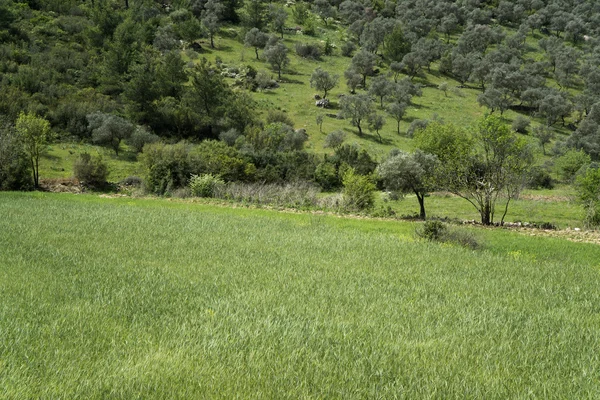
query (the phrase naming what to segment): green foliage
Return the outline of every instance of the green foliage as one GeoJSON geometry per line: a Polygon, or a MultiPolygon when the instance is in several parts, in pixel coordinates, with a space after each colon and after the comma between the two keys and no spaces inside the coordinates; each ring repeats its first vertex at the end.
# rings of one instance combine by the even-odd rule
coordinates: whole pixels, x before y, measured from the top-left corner
{"type": "Polygon", "coordinates": [[[89,130],[92,132],[92,138],[95,143],[108,146],[114,150],[118,157],[122,140],[129,138],[135,129],[135,126],[125,119],[115,115],[105,114],[98,111],[87,116],[89,130]]]}
{"type": "Polygon", "coordinates": [[[22,145],[15,134],[13,127],[5,125],[0,127],[0,190],[26,190],[32,187],[32,177],[30,160],[22,145]]]}
{"type": "Polygon", "coordinates": [[[447,225],[440,221],[434,220],[430,221],[426,221],[420,228],[415,231],[416,235],[421,238],[432,241],[441,241],[441,240],[448,230],[447,225]]]}
{"type": "Polygon", "coordinates": [[[583,206],[586,212],[584,222],[586,226],[594,228],[600,227],[600,169],[596,168],[588,168],[586,172],[577,177],[576,184],[578,199],[583,206]]]}
{"type": "Polygon", "coordinates": [[[345,172],[342,179],[344,200],[344,207],[350,211],[366,211],[373,208],[375,201],[375,192],[376,186],[371,176],[357,174],[353,168],[349,168],[345,172]]]}
{"type": "Polygon", "coordinates": [[[219,176],[210,174],[205,174],[201,175],[192,175],[189,182],[189,185],[192,195],[198,197],[215,197],[216,191],[224,185],[224,182],[219,176]]]}
{"type": "Polygon", "coordinates": [[[81,153],[74,162],[73,167],[73,176],[81,183],[87,186],[96,187],[100,187],[106,184],[109,172],[106,164],[102,160],[101,156],[93,157],[88,153],[81,153]]]}
{"type": "Polygon", "coordinates": [[[530,125],[531,121],[527,118],[520,115],[519,114],[513,121],[511,125],[511,128],[516,132],[524,134],[527,133],[527,129],[530,125]]]}
{"type": "Polygon", "coordinates": [[[54,136],[51,130],[49,121],[33,114],[21,112],[15,124],[15,131],[19,142],[23,145],[24,151],[29,159],[35,188],[39,187],[39,163],[41,156],[47,152],[49,143],[53,140],[54,136]]]}
{"type": "Polygon", "coordinates": [[[181,142],[174,145],[169,145],[159,142],[144,146],[141,158],[145,172],[144,183],[144,187],[147,192],[159,195],[171,194],[175,189],[183,187],[187,185],[189,178],[194,172],[193,164],[190,159],[190,145],[185,142],[181,142]]]}
{"type": "Polygon", "coordinates": [[[583,168],[587,167],[591,161],[591,157],[582,150],[577,150],[571,149],[555,160],[555,167],[561,178],[567,182],[572,182],[575,178],[577,173],[583,168]]]}
{"type": "Polygon", "coordinates": [[[323,98],[327,97],[328,92],[337,86],[339,79],[339,75],[332,75],[318,67],[313,72],[310,79],[310,83],[311,87],[323,92],[323,98]]]}
{"type": "Polygon", "coordinates": [[[308,5],[304,2],[300,1],[295,4],[291,11],[292,17],[297,24],[303,25],[309,17],[310,14],[308,5]]]}
{"type": "Polygon", "coordinates": [[[139,126],[135,128],[135,129],[127,140],[128,145],[132,148],[139,153],[143,151],[143,147],[147,144],[158,142],[161,138],[159,136],[139,126]]]}
{"type": "Polygon", "coordinates": [[[324,161],[317,165],[315,172],[315,181],[325,190],[330,190],[338,187],[341,183],[335,166],[332,162],[324,161]]]}
{"type": "Polygon", "coordinates": [[[336,130],[336,131],[329,133],[325,138],[323,147],[327,148],[331,148],[336,149],[340,147],[346,139],[346,135],[347,136],[345,132],[340,130],[336,130]]]}

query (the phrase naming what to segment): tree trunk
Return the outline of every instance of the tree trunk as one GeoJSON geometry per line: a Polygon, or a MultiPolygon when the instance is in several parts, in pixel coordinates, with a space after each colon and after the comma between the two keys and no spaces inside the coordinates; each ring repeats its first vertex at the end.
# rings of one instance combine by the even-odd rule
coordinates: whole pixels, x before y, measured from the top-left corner
{"type": "Polygon", "coordinates": [[[480,212],[481,216],[481,221],[483,225],[490,225],[492,224],[491,215],[491,208],[490,203],[486,201],[482,208],[480,212]]]}
{"type": "Polygon", "coordinates": [[[400,120],[398,120],[397,123],[397,134],[400,135],[400,120]]]}
{"type": "Polygon", "coordinates": [[[356,125],[358,129],[359,133],[359,136],[362,136],[363,133],[360,125],[360,121],[358,121],[356,125]]]}
{"type": "Polygon", "coordinates": [[[426,220],[426,214],[424,202],[424,194],[421,194],[421,195],[417,192],[415,192],[416,195],[419,202],[420,210],[420,217],[422,220],[426,220]]]}
{"type": "Polygon", "coordinates": [[[255,52],[257,61],[259,58],[258,51],[258,47],[255,47],[255,52]]]}

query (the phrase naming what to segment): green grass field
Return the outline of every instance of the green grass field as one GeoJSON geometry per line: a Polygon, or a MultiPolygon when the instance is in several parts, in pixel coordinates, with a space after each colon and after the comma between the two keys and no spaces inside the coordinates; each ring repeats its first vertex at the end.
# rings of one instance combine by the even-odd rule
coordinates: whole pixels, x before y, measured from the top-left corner
{"type": "Polygon", "coordinates": [[[328,216],[230,208],[162,200],[121,198],[107,199],[84,195],[0,192],[0,398],[228,398],[597,398],[600,394],[600,282],[600,247],[552,238],[530,237],[503,230],[477,230],[485,247],[477,251],[414,240],[412,223],[341,218],[328,216]]]}

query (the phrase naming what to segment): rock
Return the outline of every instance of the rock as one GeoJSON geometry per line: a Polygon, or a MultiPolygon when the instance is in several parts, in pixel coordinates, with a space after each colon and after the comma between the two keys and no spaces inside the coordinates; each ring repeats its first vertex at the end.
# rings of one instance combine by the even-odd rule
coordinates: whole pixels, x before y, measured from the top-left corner
{"type": "Polygon", "coordinates": [[[326,99],[317,100],[315,103],[316,106],[319,107],[323,108],[327,108],[329,104],[329,99],[325,98],[326,99]]]}

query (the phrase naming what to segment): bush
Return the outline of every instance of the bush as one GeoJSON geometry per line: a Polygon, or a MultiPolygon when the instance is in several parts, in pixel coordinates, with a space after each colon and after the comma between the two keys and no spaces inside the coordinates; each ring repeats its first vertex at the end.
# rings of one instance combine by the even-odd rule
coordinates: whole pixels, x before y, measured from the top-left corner
{"type": "Polygon", "coordinates": [[[127,142],[137,153],[141,153],[143,151],[143,147],[147,144],[155,143],[160,140],[159,136],[143,128],[138,126],[127,140],[127,142]]]}
{"type": "Polygon", "coordinates": [[[567,151],[564,155],[556,159],[555,166],[562,179],[570,183],[575,177],[579,170],[589,165],[591,161],[591,157],[581,150],[572,150],[567,151]]]}
{"type": "Polygon", "coordinates": [[[287,113],[277,110],[269,110],[266,119],[266,123],[269,124],[276,123],[280,123],[293,127],[294,123],[287,113]]]}
{"type": "Polygon", "coordinates": [[[348,41],[341,45],[341,54],[346,57],[352,57],[352,55],[356,49],[356,45],[352,42],[348,41]]]}
{"type": "Polygon", "coordinates": [[[345,140],[347,135],[344,131],[340,130],[336,130],[327,135],[324,141],[324,145],[322,145],[326,148],[333,148],[335,149],[341,146],[345,140]]]}
{"type": "Polygon", "coordinates": [[[100,187],[105,186],[108,175],[108,166],[102,161],[101,156],[93,157],[88,153],[83,153],[74,161],[73,168],[74,177],[79,180],[82,184],[93,187],[100,187]]]}
{"type": "Polygon", "coordinates": [[[23,149],[22,145],[12,133],[11,128],[7,127],[4,128],[0,127],[0,190],[26,190],[32,188],[32,174],[30,165],[30,161],[23,149]]]}
{"type": "Polygon", "coordinates": [[[319,60],[321,56],[321,52],[320,48],[316,45],[307,43],[296,43],[295,48],[297,55],[303,58],[311,59],[315,60],[319,60]]]}
{"type": "Polygon", "coordinates": [[[554,189],[554,183],[552,178],[548,172],[543,167],[536,166],[531,169],[528,181],[527,182],[527,187],[531,189],[554,189]]]}
{"type": "Polygon", "coordinates": [[[220,186],[224,185],[224,181],[216,175],[208,174],[202,175],[192,175],[191,179],[189,184],[192,195],[198,197],[206,197],[210,198],[215,196],[216,191],[218,190],[220,186]]]}
{"type": "Polygon", "coordinates": [[[419,228],[415,232],[418,237],[424,239],[432,241],[440,241],[447,231],[447,225],[439,221],[432,220],[434,221],[427,221],[419,228]]]}
{"type": "Polygon", "coordinates": [[[429,122],[428,120],[422,120],[418,119],[413,121],[412,121],[407,131],[407,136],[411,138],[414,136],[414,135],[418,130],[422,130],[426,128],[429,122]]]}
{"type": "Polygon", "coordinates": [[[158,195],[171,194],[174,189],[184,187],[187,183],[190,176],[194,172],[192,168],[193,163],[190,160],[190,145],[185,142],[181,142],[174,145],[167,145],[161,142],[144,146],[142,157],[142,164],[145,170],[144,186],[146,191],[158,195]]]}
{"type": "Polygon", "coordinates": [[[421,227],[416,229],[415,233],[418,238],[437,242],[458,244],[458,245],[469,248],[474,249],[482,247],[479,241],[472,232],[463,229],[449,228],[444,222],[432,220],[434,221],[426,221],[421,227]]]}
{"type": "Polygon", "coordinates": [[[229,146],[234,146],[236,142],[237,139],[241,136],[240,132],[235,129],[236,128],[232,128],[228,130],[220,133],[218,138],[229,146]]]}
{"type": "Polygon", "coordinates": [[[325,190],[329,190],[339,186],[340,182],[335,166],[331,163],[326,161],[321,163],[316,167],[315,174],[315,179],[318,184],[325,190]]]}
{"type": "Polygon", "coordinates": [[[520,115],[516,117],[511,126],[514,131],[522,134],[526,134],[527,132],[527,128],[528,128],[530,124],[530,120],[527,118],[520,115]]]}
{"type": "Polygon", "coordinates": [[[369,210],[373,208],[375,200],[374,192],[376,188],[371,176],[361,175],[357,174],[353,168],[348,168],[344,174],[342,182],[343,186],[344,204],[345,208],[350,211],[358,211],[369,210]]]}

